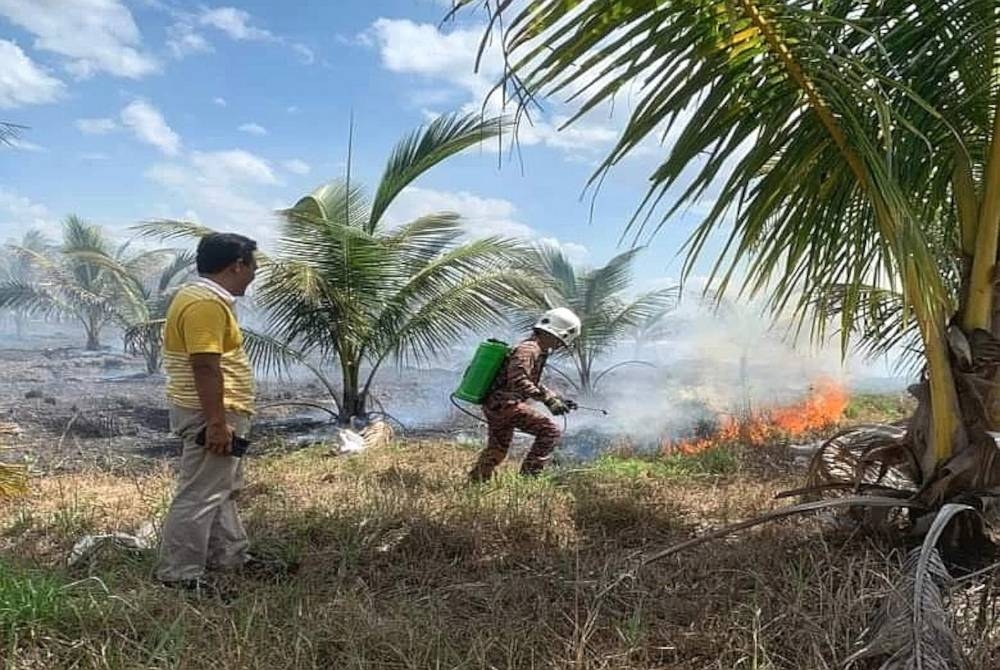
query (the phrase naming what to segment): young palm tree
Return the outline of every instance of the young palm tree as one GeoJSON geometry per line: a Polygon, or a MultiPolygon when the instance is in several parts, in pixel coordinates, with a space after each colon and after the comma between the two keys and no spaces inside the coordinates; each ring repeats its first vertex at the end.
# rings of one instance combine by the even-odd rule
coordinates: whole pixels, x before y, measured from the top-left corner
{"type": "Polygon", "coordinates": [[[630,299],[625,295],[631,285],[633,263],[640,249],[635,249],[619,254],[602,267],[592,269],[574,266],[558,248],[543,246],[533,251],[534,265],[538,267],[546,281],[544,288],[527,294],[532,297],[532,313],[525,315],[528,324],[537,310],[560,306],[569,307],[580,317],[584,325],[580,336],[566,354],[573,362],[575,376],[564,375],[577,392],[586,396],[593,395],[599,383],[610,373],[628,364],[641,361],[627,361],[599,371],[595,367],[602,357],[608,354],[623,337],[640,329],[650,328],[662,319],[676,304],[679,294],[677,287],[654,290],[630,299]]]}
{"type": "Polygon", "coordinates": [[[87,223],[75,216],[69,216],[63,224],[63,239],[55,254],[49,254],[29,247],[14,245],[9,248],[22,261],[34,269],[34,277],[10,278],[0,282],[0,307],[29,313],[66,316],[79,321],[86,333],[86,350],[101,349],[101,332],[115,320],[118,307],[124,295],[129,292],[131,286],[121,281],[121,274],[111,267],[109,259],[134,271],[144,267],[161,252],[145,252],[126,258],[127,244],[115,250],[102,228],[87,223]]]}
{"type": "MultiPolygon", "coordinates": [[[[385,220],[386,211],[405,186],[445,159],[496,136],[506,124],[500,119],[483,120],[475,116],[442,116],[398,142],[390,156],[372,200],[368,200],[356,183],[330,181],[282,212],[283,228],[276,252],[263,259],[255,298],[266,313],[267,335],[248,333],[247,343],[252,359],[267,368],[294,360],[308,365],[330,392],[340,423],[346,425],[369,416],[372,386],[381,367],[389,361],[422,361],[442,352],[470,332],[483,331],[501,319],[522,298],[519,289],[527,282],[522,250],[516,243],[496,238],[470,239],[457,214],[431,213],[393,228],[385,220]],[[340,390],[322,368],[327,361],[335,361],[340,373],[340,390]]],[[[140,228],[161,235],[202,235],[207,230],[179,222],[161,222],[140,228]]]]}
{"type": "Polygon", "coordinates": [[[573,91],[584,114],[639,79],[643,82],[620,139],[594,178],[632,153],[642,141],[678,124],[676,139],[652,175],[650,188],[631,229],[638,235],[711,190],[716,204],[690,239],[687,269],[702,255],[710,238],[723,233],[729,240],[713,274],[723,290],[739,278],[747,294],[766,292],[775,312],[789,308],[821,338],[835,316],[845,349],[853,336],[895,338],[911,324],[917,329],[924,366],[919,407],[903,440],[885,441],[866,433],[846,451],[900,464],[928,505],[954,493],[1000,483],[992,432],[1000,427],[1000,308],[994,271],[1000,235],[1000,113],[995,73],[1000,44],[1000,17],[992,0],[859,0],[839,2],[804,0],[539,1],[525,5],[487,0],[494,24],[505,26],[504,44],[511,66],[506,83],[525,101],[531,96],[573,91]],[[895,321],[870,329],[872,313],[893,313],[895,321]],[[899,304],[882,304],[885,296],[898,296],[899,304]]]}

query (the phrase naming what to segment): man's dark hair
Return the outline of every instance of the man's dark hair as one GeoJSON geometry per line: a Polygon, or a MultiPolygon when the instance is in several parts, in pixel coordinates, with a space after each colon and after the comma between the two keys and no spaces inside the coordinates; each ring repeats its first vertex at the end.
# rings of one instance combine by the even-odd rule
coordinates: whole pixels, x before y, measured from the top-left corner
{"type": "Polygon", "coordinates": [[[232,264],[240,260],[248,264],[253,263],[254,253],[257,249],[257,244],[254,240],[235,233],[211,233],[201,238],[197,248],[196,263],[198,274],[215,274],[222,271],[232,264]]]}

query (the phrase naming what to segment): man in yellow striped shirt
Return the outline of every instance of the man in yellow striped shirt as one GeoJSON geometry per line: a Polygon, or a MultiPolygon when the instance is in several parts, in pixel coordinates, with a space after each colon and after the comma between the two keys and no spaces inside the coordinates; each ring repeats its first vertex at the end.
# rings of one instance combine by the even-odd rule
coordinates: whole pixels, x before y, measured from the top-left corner
{"type": "Polygon", "coordinates": [[[163,524],[157,579],[167,585],[189,589],[200,588],[206,569],[243,567],[249,560],[247,538],[233,498],[243,484],[242,459],[232,454],[234,438],[244,439],[249,432],[254,408],[253,370],[243,346],[243,340],[235,309],[235,297],[243,295],[256,274],[255,241],[240,235],[217,233],[202,238],[198,246],[196,261],[199,278],[183,287],[174,295],[168,310],[164,332],[164,365],[166,371],[171,430],[181,437],[183,445],[177,491],[163,524]]]}

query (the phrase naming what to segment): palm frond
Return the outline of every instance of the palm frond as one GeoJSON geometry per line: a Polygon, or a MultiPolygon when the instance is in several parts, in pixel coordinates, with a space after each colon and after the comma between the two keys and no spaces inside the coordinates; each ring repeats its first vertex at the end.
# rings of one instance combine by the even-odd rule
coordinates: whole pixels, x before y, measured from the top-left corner
{"type": "Polygon", "coordinates": [[[924,509],[923,504],[915,501],[882,496],[850,496],[798,504],[774,510],[745,521],[734,523],[691,539],[672,545],[664,549],[647,554],[642,560],[642,566],[661,560],[684,550],[766,523],[788,517],[838,507],[873,507],[893,509],[924,509]]]}
{"type": "MultiPolygon", "coordinates": [[[[539,265],[547,276],[551,278],[553,285],[553,289],[557,291],[561,299],[571,301],[576,297],[580,288],[576,269],[560,248],[552,245],[542,245],[535,248],[535,256],[539,265]]],[[[548,303],[548,307],[557,306],[548,303]]]]}
{"type": "Polygon", "coordinates": [[[178,283],[187,280],[194,273],[195,263],[195,258],[194,254],[188,251],[181,250],[174,252],[173,260],[161,272],[158,280],[156,289],[159,294],[165,293],[178,283]]]}
{"type": "Polygon", "coordinates": [[[27,128],[25,126],[8,122],[0,122],[0,144],[11,146],[14,146],[15,141],[20,138],[21,132],[27,128]]]}
{"type": "Polygon", "coordinates": [[[216,231],[203,225],[188,221],[168,219],[155,219],[131,226],[140,236],[153,237],[161,240],[182,239],[198,239],[216,231]]]}
{"type": "Polygon", "coordinates": [[[379,183],[372,206],[367,226],[368,232],[374,232],[388,207],[404,188],[428,170],[459,152],[497,136],[509,126],[509,121],[501,117],[484,118],[476,114],[461,115],[449,114],[438,117],[425,126],[415,131],[398,143],[391,154],[379,183]]]}
{"type": "Polygon", "coordinates": [[[161,348],[163,340],[163,330],[165,323],[164,317],[145,321],[129,323],[123,333],[124,347],[125,352],[134,355],[143,355],[161,348]]]}
{"type": "Polygon", "coordinates": [[[504,320],[509,304],[506,299],[509,284],[516,271],[509,269],[500,269],[466,276],[462,279],[451,283],[448,288],[423,304],[394,329],[391,339],[391,353],[398,361],[409,362],[433,359],[437,355],[472,332],[485,332],[504,320]]]}
{"type": "Polygon", "coordinates": [[[316,366],[312,364],[304,353],[283,341],[270,335],[246,328],[242,328],[243,342],[248,356],[255,367],[267,373],[275,372],[281,374],[287,373],[290,367],[294,365],[300,365],[311,371],[320,383],[324,385],[331,399],[340,411],[337,389],[324,373],[316,366]]]}
{"type": "Polygon", "coordinates": [[[852,286],[838,285],[829,286],[823,294],[815,296],[814,301],[817,321],[832,321],[848,332],[841,335],[841,343],[845,344],[853,339],[859,343],[858,351],[871,358],[892,355],[897,357],[900,369],[914,370],[919,366],[923,348],[915,319],[907,318],[904,297],[897,291],[861,284],[852,286]],[[853,316],[853,322],[844,320],[845,315],[853,316]],[[855,305],[847,306],[848,301],[855,301],[855,305]]]}
{"type": "MultiPolygon", "coordinates": [[[[962,65],[975,59],[952,36],[967,36],[975,54],[995,53],[995,12],[985,0],[918,1],[913,3],[746,0],[616,2],[543,0],[523,6],[500,0],[488,3],[494,25],[504,25],[504,43],[511,66],[505,82],[524,105],[536,96],[570,92],[580,103],[579,118],[634,84],[637,93],[621,137],[593,177],[597,180],[647,140],[669,132],[675,137],[664,160],[651,176],[650,188],[629,230],[638,238],[653,233],[675,213],[710,193],[716,203],[687,243],[686,277],[714,239],[726,243],[712,274],[723,290],[739,276],[747,294],[770,293],[769,306],[776,312],[791,308],[804,320],[813,300],[835,284],[874,283],[887,275],[897,282],[909,305],[927,324],[954,307],[952,252],[955,239],[946,202],[952,170],[938,160],[940,144],[965,146],[974,163],[983,153],[966,139],[989,134],[982,100],[996,98],[985,69],[962,65]],[[974,115],[953,113],[975,85],[980,87],[974,115]]],[[[856,300],[849,300],[844,318],[853,323],[856,300]]]]}
{"type": "Polygon", "coordinates": [[[51,316],[60,312],[63,306],[59,299],[44,287],[31,283],[10,280],[0,283],[0,308],[20,311],[27,314],[39,314],[51,316]]]}
{"type": "Polygon", "coordinates": [[[422,268],[411,267],[412,275],[399,284],[397,290],[386,294],[384,307],[380,310],[371,332],[370,345],[373,351],[383,353],[391,351],[399,357],[405,352],[416,358],[433,355],[455,341],[458,332],[481,331],[497,323],[505,311],[516,305],[519,298],[510,288],[512,282],[525,280],[522,272],[514,267],[524,251],[517,242],[495,238],[481,238],[443,251],[433,258],[425,260],[422,268]],[[434,333],[442,338],[436,345],[431,341],[434,333]]]}
{"type": "Polygon", "coordinates": [[[959,513],[967,512],[976,513],[970,505],[946,504],[938,513],[921,546],[912,550],[905,561],[901,580],[883,600],[872,624],[866,632],[867,640],[863,647],[848,658],[844,667],[849,667],[858,661],[874,657],[885,657],[884,668],[925,668],[929,670],[962,670],[969,667],[957,635],[949,626],[950,619],[941,590],[953,581],[936,546],[945,527],[959,513]]]}
{"type": "Polygon", "coordinates": [[[63,236],[62,251],[66,253],[90,251],[97,253],[101,253],[111,256],[113,252],[110,241],[99,226],[88,223],[76,215],[69,215],[63,223],[63,236]]]}

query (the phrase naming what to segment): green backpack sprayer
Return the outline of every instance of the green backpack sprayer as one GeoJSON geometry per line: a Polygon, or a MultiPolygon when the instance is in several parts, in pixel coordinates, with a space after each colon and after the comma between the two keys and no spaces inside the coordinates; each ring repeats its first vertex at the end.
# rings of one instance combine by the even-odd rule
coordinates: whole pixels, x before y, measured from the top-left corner
{"type": "Polygon", "coordinates": [[[505,361],[510,350],[506,343],[495,339],[488,339],[480,344],[477,348],[470,363],[464,373],[458,389],[452,394],[452,398],[478,405],[482,403],[491,388],[505,361]]]}

